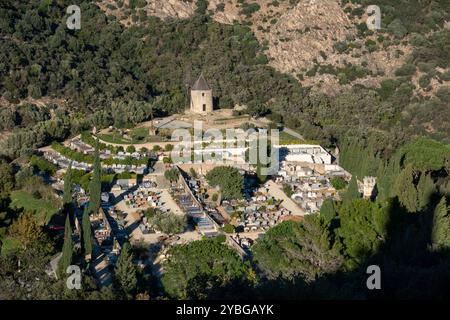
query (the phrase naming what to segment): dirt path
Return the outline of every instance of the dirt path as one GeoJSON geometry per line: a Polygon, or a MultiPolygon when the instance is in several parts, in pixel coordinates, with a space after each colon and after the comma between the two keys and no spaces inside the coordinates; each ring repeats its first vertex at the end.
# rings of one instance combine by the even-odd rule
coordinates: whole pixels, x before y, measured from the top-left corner
{"type": "Polygon", "coordinates": [[[267,182],[267,184],[269,190],[269,194],[275,198],[275,199],[282,200],[281,206],[282,206],[288,210],[291,211],[292,215],[298,215],[303,216],[307,213],[302,209],[290,198],[285,194],[279,185],[272,181],[267,182]]]}

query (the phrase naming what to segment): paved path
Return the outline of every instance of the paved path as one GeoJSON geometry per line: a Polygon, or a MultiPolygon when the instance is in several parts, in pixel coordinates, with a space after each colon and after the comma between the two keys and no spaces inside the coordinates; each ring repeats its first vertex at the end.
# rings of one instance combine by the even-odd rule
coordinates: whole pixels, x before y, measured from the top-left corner
{"type": "Polygon", "coordinates": [[[303,136],[297,132],[289,128],[285,127],[284,126],[283,131],[301,140],[305,140],[303,136]]]}
{"type": "Polygon", "coordinates": [[[296,204],[292,199],[287,196],[279,185],[274,182],[270,180],[266,184],[269,190],[269,194],[278,200],[282,200],[282,201],[281,205],[285,208],[291,211],[292,215],[298,215],[303,216],[307,213],[296,204]]]}

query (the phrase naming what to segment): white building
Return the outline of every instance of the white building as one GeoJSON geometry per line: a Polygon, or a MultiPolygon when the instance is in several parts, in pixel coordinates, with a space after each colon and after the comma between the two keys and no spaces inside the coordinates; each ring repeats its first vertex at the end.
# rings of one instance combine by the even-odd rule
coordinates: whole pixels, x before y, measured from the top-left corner
{"type": "Polygon", "coordinates": [[[325,150],[322,146],[318,145],[300,144],[295,145],[278,145],[274,148],[279,148],[280,156],[281,160],[290,161],[301,162],[305,162],[315,164],[321,164],[328,165],[332,163],[332,157],[330,153],[325,150]]]}

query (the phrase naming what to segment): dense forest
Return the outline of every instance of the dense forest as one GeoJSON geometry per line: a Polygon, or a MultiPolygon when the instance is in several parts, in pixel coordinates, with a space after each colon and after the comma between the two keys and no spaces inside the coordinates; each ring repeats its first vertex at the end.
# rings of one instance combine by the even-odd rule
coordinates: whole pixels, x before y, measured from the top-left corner
{"type": "MultiPolygon", "coordinates": [[[[332,98],[303,87],[292,77],[278,72],[269,67],[263,49],[246,25],[225,25],[212,21],[205,12],[184,20],[163,20],[147,16],[143,25],[125,28],[111,16],[107,16],[93,3],[78,1],[83,13],[83,26],[81,30],[68,30],[65,25],[65,9],[69,2],[45,0],[19,4],[15,1],[3,1],[1,13],[1,61],[10,61],[0,64],[0,93],[4,99],[0,110],[1,128],[15,131],[6,141],[1,153],[13,158],[34,148],[89,128],[94,125],[102,127],[113,124],[120,126],[130,125],[148,118],[151,107],[163,113],[181,112],[187,105],[187,88],[202,71],[213,88],[216,107],[230,108],[237,104],[246,104],[251,114],[257,116],[265,115],[298,130],[308,138],[319,140],[327,146],[333,146],[349,132],[361,140],[373,139],[375,149],[388,153],[414,136],[424,135],[449,143],[450,129],[446,120],[450,117],[448,105],[449,87],[440,88],[436,97],[426,98],[414,94],[410,78],[417,68],[433,73],[434,67],[448,68],[450,45],[449,29],[441,29],[428,34],[430,20],[415,21],[414,25],[406,25],[415,50],[404,66],[397,71],[397,78],[383,81],[380,88],[354,87],[352,91],[332,98]],[[37,100],[47,98],[51,100],[45,108],[27,104],[17,106],[31,98],[37,100]]],[[[442,13],[431,27],[435,29],[442,25],[442,13]]],[[[419,8],[429,7],[419,2],[415,5],[419,8]]],[[[437,76],[447,79],[448,72],[437,76]]],[[[439,8],[444,8],[445,0],[439,8]]]]}
{"type": "MultiPolygon", "coordinates": [[[[164,297],[197,299],[216,298],[374,298],[378,297],[415,298],[449,296],[450,226],[450,127],[449,88],[443,85],[432,96],[422,96],[413,90],[412,79],[418,69],[421,73],[421,86],[426,89],[431,78],[449,81],[450,30],[442,26],[450,11],[449,1],[369,1],[388,13],[383,23],[389,26],[385,32],[411,44],[414,49],[394,78],[382,81],[379,89],[355,85],[351,91],[332,97],[318,93],[268,66],[268,59],[249,27],[242,24],[224,25],[213,21],[208,15],[204,1],[194,17],[182,20],[143,17],[144,24],[127,28],[89,1],[44,0],[24,2],[5,0],[0,3],[0,129],[2,136],[0,154],[0,248],[9,245],[1,242],[6,233],[22,245],[20,250],[0,257],[0,298],[59,299],[93,299],[138,298],[145,292],[157,298],[161,289],[147,271],[140,273],[132,267],[131,256],[136,258],[143,252],[138,246],[124,249],[117,268],[117,289],[98,289],[92,277],[85,277],[82,291],[64,290],[64,281],[41,282],[45,266],[62,244],[53,242],[41,226],[46,216],[36,218],[37,211],[24,212],[12,206],[12,198],[20,196],[22,188],[40,200],[60,205],[43,180],[55,168],[35,158],[27,166],[14,159],[33,154],[34,149],[95,127],[129,127],[149,118],[152,110],[161,115],[182,112],[188,102],[187,89],[202,71],[214,90],[215,105],[220,108],[231,108],[236,104],[246,104],[252,117],[266,116],[273,121],[297,130],[307,138],[317,140],[327,147],[339,147],[341,165],[354,175],[346,190],[342,190],[342,201],[326,201],[319,215],[309,216],[302,222],[285,222],[269,230],[263,240],[255,244],[253,261],[243,261],[219,239],[205,240],[174,248],[166,265],[163,280],[164,297]],[[379,293],[366,291],[366,266],[377,263],[383,270],[383,291],[379,293]],[[356,180],[369,175],[378,177],[376,201],[361,200],[356,180]],[[67,30],[65,22],[67,5],[80,4],[83,19],[81,30],[67,30]],[[19,260],[24,271],[19,275],[16,268],[19,260]],[[28,283],[26,288],[17,282],[18,277],[28,283]]],[[[351,1],[367,5],[368,1],[351,1]]],[[[360,26],[361,33],[369,32],[360,26]]]]}

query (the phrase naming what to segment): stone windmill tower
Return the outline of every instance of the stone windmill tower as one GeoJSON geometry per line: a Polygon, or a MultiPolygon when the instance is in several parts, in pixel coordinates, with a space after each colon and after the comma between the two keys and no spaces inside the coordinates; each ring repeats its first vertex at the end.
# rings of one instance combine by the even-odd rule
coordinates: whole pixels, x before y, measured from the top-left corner
{"type": "Polygon", "coordinates": [[[191,95],[190,112],[198,114],[207,114],[213,112],[213,105],[212,90],[207,83],[202,73],[191,89],[191,95]]]}

